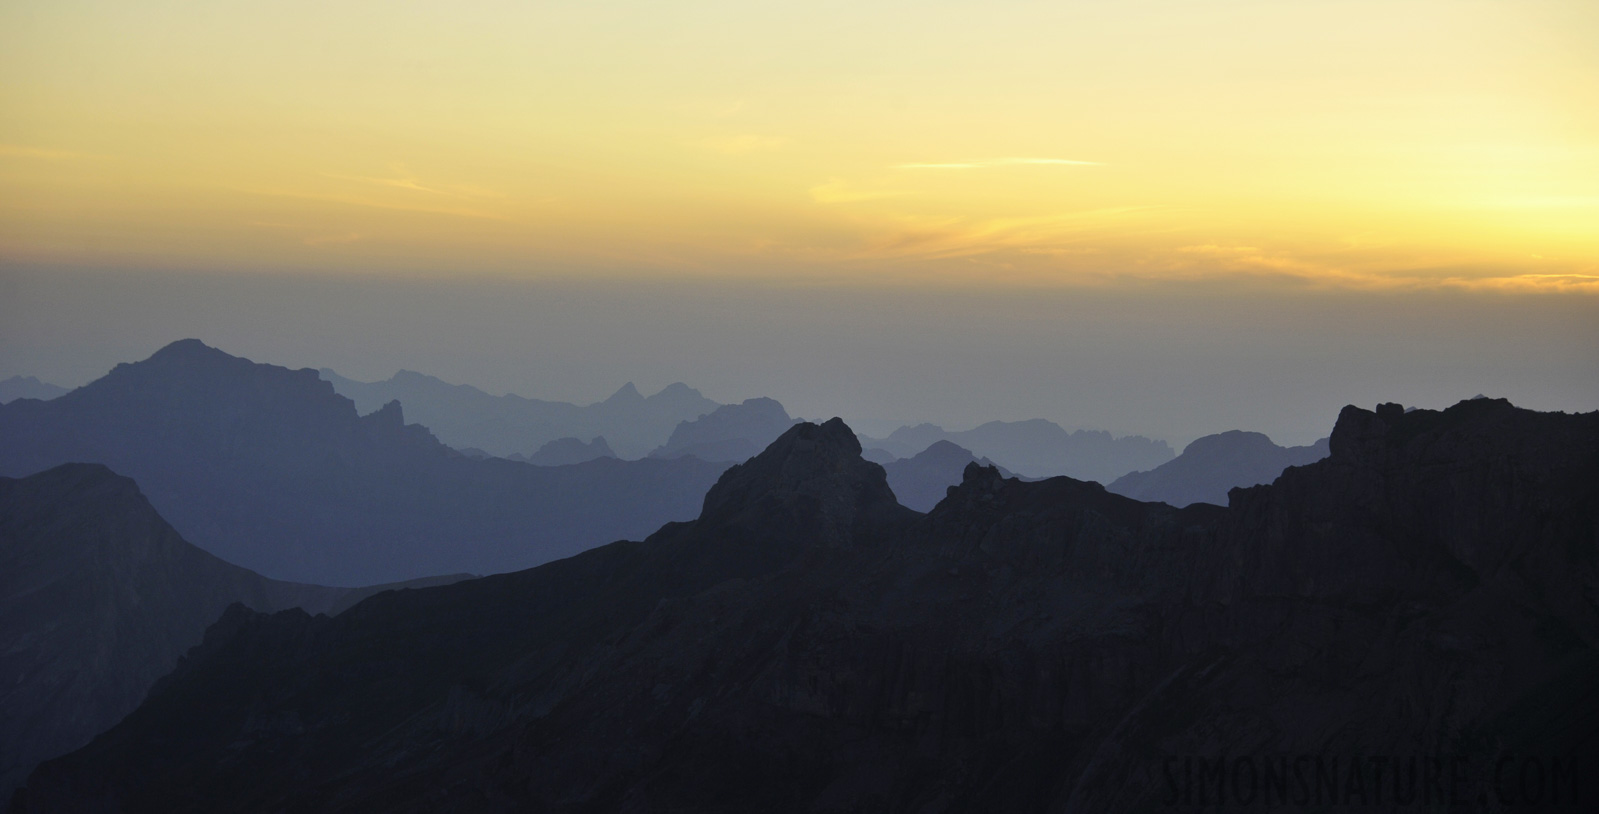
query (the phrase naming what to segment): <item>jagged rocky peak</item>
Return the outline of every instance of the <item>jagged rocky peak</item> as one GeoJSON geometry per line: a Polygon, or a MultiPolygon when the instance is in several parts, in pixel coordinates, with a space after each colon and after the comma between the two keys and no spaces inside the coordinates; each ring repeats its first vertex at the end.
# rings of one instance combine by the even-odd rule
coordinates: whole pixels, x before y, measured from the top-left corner
{"type": "Polygon", "coordinates": [[[974,461],[967,464],[963,470],[961,483],[949,486],[946,492],[946,502],[951,507],[967,503],[983,503],[991,501],[993,497],[1003,486],[1006,479],[997,466],[974,461]]]}
{"type": "Polygon", "coordinates": [[[703,525],[757,525],[772,528],[788,524],[794,533],[825,543],[847,545],[868,527],[901,519],[910,511],[900,507],[888,485],[883,468],[860,457],[862,449],[853,431],[838,417],[821,424],[806,422],[795,424],[757,456],[727,470],[707,494],[699,522],[703,525]]]}
{"type": "Polygon", "coordinates": [[[381,408],[363,417],[362,420],[370,426],[378,428],[384,428],[397,430],[403,428],[405,423],[402,405],[398,399],[393,399],[384,404],[381,408]]]}
{"type": "Polygon", "coordinates": [[[985,465],[974,461],[966,465],[962,475],[962,483],[956,488],[977,492],[992,492],[998,489],[1005,479],[996,466],[991,464],[985,465]]]}
{"type": "Polygon", "coordinates": [[[1382,403],[1369,411],[1352,405],[1343,407],[1329,441],[1330,456],[1335,460],[1349,463],[1374,461],[1420,433],[1440,427],[1451,427],[1463,430],[1473,426],[1485,426],[1514,422],[1500,429],[1511,436],[1519,435],[1523,428],[1515,419],[1520,416],[1527,421],[1537,421],[1533,412],[1517,408],[1505,399],[1475,398],[1461,401],[1442,411],[1419,409],[1407,410],[1399,403],[1382,403]]]}

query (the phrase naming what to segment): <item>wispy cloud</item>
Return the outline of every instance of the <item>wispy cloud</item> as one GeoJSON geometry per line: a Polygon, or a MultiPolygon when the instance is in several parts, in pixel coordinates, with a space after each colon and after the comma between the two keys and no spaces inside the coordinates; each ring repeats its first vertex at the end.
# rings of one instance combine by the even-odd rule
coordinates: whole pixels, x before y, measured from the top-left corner
{"type": "Polygon", "coordinates": [[[446,185],[424,185],[418,178],[406,176],[393,177],[355,176],[327,173],[326,177],[338,180],[349,181],[441,196],[459,198],[505,198],[504,194],[485,188],[469,185],[450,184],[446,185]]]}
{"type": "Polygon", "coordinates": [[[448,195],[452,194],[439,189],[424,186],[415,178],[391,178],[327,174],[327,177],[339,180],[353,181],[439,195],[448,195]]]}
{"type": "Polygon", "coordinates": [[[1599,294],[1599,274],[1569,273],[1544,274],[1530,273],[1495,277],[1475,278],[1452,278],[1445,280],[1446,284],[1469,289],[1535,293],[1542,292],[1599,294]]]}
{"type": "Polygon", "coordinates": [[[895,165],[894,169],[909,170],[954,170],[977,169],[1008,166],[1035,165],[1064,166],[1103,166],[1102,162],[1070,159],[1022,157],[1007,157],[972,161],[935,163],[910,163],[895,165]]]}
{"type": "Polygon", "coordinates": [[[903,217],[875,227],[860,255],[882,259],[930,259],[966,257],[1012,252],[1046,252],[1076,247],[1086,241],[1128,228],[1130,223],[1143,217],[1153,207],[1117,207],[1026,217],[976,219],[903,217]]]}

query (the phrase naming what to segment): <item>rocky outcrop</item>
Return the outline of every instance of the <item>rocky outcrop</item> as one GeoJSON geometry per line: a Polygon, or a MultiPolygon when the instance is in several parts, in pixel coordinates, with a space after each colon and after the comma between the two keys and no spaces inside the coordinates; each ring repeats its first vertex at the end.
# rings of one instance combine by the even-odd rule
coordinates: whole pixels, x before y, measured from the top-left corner
{"type": "MultiPolygon", "coordinates": [[[[1214,806],[1218,790],[1191,761],[1246,757],[1257,771],[1275,756],[1333,761],[1423,757],[1461,766],[1448,794],[1494,801],[1493,769],[1504,758],[1592,768],[1599,717],[1589,689],[1598,678],[1599,415],[1537,414],[1485,399],[1441,411],[1344,410],[1325,460],[1286,471],[1274,484],[1233,491],[1230,506],[1145,504],[1066,477],[1026,484],[974,463],[933,511],[919,516],[885,501],[886,483],[838,427],[802,425],[718,482],[698,520],[522,573],[373,599],[336,619],[235,612],[124,722],[86,749],[39,767],[19,801],[28,811],[107,805],[127,810],[665,810],[1130,811],[1214,806]]],[[[1342,782],[1334,805],[1393,806],[1354,795],[1342,782]]],[[[1328,807],[1289,796],[1278,808],[1328,807]]]]}
{"type": "MultiPolygon", "coordinates": [[[[964,469],[973,462],[985,467],[993,465],[988,459],[976,457],[973,453],[949,441],[939,440],[912,457],[895,460],[883,464],[890,485],[901,504],[918,511],[927,512],[945,497],[950,488],[961,482],[964,469]]],[[[1012,473],[1001,469],[1002,477],[1015,477],[1012,473]]]]}
{"type": "Polygon", "coordinates": [[[1188,445],[1178,457],[1151,470],[1129,473],[1106,485],[1109,490],[1140,500],[1164,502],[1178,507],[1201,502],[1226,505],[1228,490],[1273,482],[1287,467],[1307,465],[1329,455],[1328,439],[1322,439],[1314,444],[1300,447],[1280,447],[1263,434],[1235,430],[1199,438],[1188,445]]]}

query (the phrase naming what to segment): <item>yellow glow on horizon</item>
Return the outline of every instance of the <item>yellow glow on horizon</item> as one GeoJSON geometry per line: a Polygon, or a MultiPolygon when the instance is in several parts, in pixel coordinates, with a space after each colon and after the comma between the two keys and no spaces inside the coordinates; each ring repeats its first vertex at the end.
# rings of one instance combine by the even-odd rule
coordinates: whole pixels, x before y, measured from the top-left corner
{"type": "Polygon", "coordinates": [[[1599,5],[1586,0],[1303,0],[1299,2],[850,3],[184,2],[60,2],[0,4],[0,262],[245,269],[332,269],[708,275],[1051,284],[1244,276],[1322,286],[1599,291],[1599,5]]]}

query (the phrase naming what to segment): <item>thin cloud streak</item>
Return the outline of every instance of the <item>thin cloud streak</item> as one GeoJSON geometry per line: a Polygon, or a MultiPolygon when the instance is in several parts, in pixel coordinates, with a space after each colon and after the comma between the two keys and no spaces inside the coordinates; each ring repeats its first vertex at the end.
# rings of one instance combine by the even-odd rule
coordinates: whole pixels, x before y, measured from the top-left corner
{"type": "Polygon", "coordinates": [[[1103,166],[1102,162],[1069,159],[1050,158],[1008,157],[965,162],[927,163],[910,163],[895,165],[894,169],[909,170],[925,169],[930,170],[951,170],[978,169],[994,167],[1027,165],[1062,166],[1103,166]]]}

